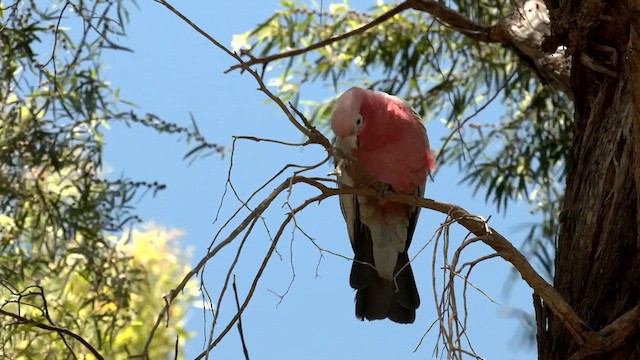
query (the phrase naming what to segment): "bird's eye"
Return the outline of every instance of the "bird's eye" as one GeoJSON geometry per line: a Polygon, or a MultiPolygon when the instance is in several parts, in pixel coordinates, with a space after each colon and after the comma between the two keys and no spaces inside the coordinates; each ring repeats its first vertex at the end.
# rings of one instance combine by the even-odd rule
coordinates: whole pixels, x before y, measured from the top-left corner
{"type": "Polygon", "coordinates": [[[356,119],[356,125],[359,126],[362,124],[363,120],[362,114],[361,116],[359,113],[356,119]]]}

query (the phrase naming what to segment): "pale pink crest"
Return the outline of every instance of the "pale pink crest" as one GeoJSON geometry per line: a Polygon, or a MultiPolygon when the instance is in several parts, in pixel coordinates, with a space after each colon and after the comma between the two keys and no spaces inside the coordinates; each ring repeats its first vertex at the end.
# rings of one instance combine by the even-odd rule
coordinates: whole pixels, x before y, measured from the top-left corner
{"type": "Polygon", "coordinates": [[[360,88],[353,87],[341,95],[336,102],[334,109],[331,116],[331,124],[333,132],[339,137],[345,137],[355,135],[355,125],[356,119],[360,111],[360,108],[366,93],[366,91],[360,88]]]}

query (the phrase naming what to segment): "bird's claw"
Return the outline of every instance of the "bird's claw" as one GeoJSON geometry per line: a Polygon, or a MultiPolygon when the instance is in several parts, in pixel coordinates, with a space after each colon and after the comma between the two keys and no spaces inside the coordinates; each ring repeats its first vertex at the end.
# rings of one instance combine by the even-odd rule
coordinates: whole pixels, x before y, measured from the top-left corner
{"type": "Polygon", "coordinates": [[[338,177],[342,175],[342,170],[336,167],[335,169],[327,174],[327,176],[338,176],[338,177]]]}
{"type": "Polygon", "coordinates": [[[382,198],[390,191],[390,185],[385,183],[383,183],[378,186],[377,185],[378,195],[381,199],[382,198]]]}

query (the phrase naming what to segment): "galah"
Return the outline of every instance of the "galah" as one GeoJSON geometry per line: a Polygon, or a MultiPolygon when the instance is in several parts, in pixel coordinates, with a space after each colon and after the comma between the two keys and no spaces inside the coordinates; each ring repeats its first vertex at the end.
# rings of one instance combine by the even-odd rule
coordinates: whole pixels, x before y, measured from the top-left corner
{"type": "MultiPolygon", "coordinates": [[[[380,92],[353,87],[339,97],[331,116],[331,127],[336,136],[335,147],[342,154],[342,159],[338,160],[335,172],[339,183],[349,186],[373,186],[379,189],[389,189],[395,192],[423,196],[427,175],[435,170],[435,157],[430,149],[426,131],[417,113],[402,99],[380,92]]],[[[410,245],[421,208],[366,196],[343,194],[339,199],[354,254],[350,277],[350,286],[356,290],[355,305],[356,317],[361,320],[389,319],[398,323],[413,323],[420,300],[407,251],[410,245]]]]}

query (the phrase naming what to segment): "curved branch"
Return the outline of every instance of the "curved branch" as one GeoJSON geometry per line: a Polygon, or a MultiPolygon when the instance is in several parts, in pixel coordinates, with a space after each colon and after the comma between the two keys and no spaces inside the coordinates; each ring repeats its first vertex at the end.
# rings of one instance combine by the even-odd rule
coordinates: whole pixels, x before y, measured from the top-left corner
{"type": "Polygon", "coordinates": [[[542,44],[545,38],[550,32],[549,13],[543,0],[523,0],[506,16],[498,21],[495,25],[487,27],[476,23],[439,2],[431,0],[407,0],[413,9],[425,12],[431,15],[446,26],[476,41],[488,43],[498,43],[508,46],[513,49],[525,65],[529,66],[544,84],[550,84],[571,98],[573,97],[569,81],[571,65],[571,57],[566,54],[563,48],[553,49],[551,54],[544,50],[542,44]]]}
{"type": "MultiPolygon", "coordinates": [[[[382,198],[400,203],[418,206],[447,214],[493,249],[502,258],[512,264],[522,277],[529,285],[544,301],[567,328],[577,343],[582,346],[588,342],[595,342],[595,333],[575,312],[556,290],[534,269],[521,252],[517,249],[502,235],[497,231],[489,226],[483,218],[471,214],[457,205],[439,202],[431,199],[419,198],[409,195],[392,193],[384,194],[382,198]]],[[[323,192],[328,191],[332,194],[356,194],[380,198],[380,192],[373,188],[351,188],[331,189],[323,186],[325,190],[318,188],[323,192]]],[[[308,179],[301,181],[314,185],[308,179]]]]}
{"type": "Polygon", "coordinates": [[[226,70],[225,73],[228,72],[257,64],[266,65],[271,62],[280,59],[294,57],[314,50],[351,37],[362,33],[390,19],[394,16],[411,7],[410,2],[406,1],[393,8],[366,24],[353,30],[324,40],[306,47],[292,50],[281,53],[268,56],[261,58],[253,58],[250,60],[245,62],[244,65],[240,64],[235,65],[226,70]]]}
{"type": "Polygon", "coordinates": [[[238,62],[241,68],[251,74],[259,85],[259,90],[269,97],[283,112],[294,126],[302,133],[309,138],[308,144],[317,144],[321,145],[327,149],[331,149],[331,144],[327,138],[314,128],[309,126],[308,121],[298,112],[295,113],[302,118],[303,125],[298,121],[282,100],[271,92],[264,83],[260,74],[254,70],[236,54],[223,45],[200,27],[165,0],[154,0],[168,9],[218,48],[223,51],[238,62]]]}
{"type": "Polygon", "coordinates": [[[0,315],[4,315],[12,318],[18,321],[15,325],[24,325],[33,326],[44,330],[56,332],[61,335],[67,335],[73,338],[79,342],[88,350],[98,359],[101,360],[105,358],[90,344],[83,338],[79,335],[67,329],[38,322],[34,320],[0,309],[0,315]]]}
{"type": "Polygon", "coordinates": [[[425,12],[431,15],[437,20],[446,26],[472,39],[480,42],[495,43],[501,43],[505,39],[495,36],[495,32],[493,27],[484,26],[473,21],[456,11],[443,4],[445,3],[429,0],[407,0],[411,8],[420,11],[425,12]]]}
{"type": "Polygon", "coordinates": [[[550,25],[548,12],[543,0],[524,0],[509,14],[493,25],[489,26],[478,23],[470,19],[440,2],[432,0],[407,0],[366,24],[354,30],[320,41],[309,46],[259,58],[253,57],[249,60],[230,67],[225,72],[241,69],[245,70],[249,67],[255,65],[266,65],[273,61],[298,56],[348,38],[361,34],[390,19],[394,16],[406,10],[411,9],[427,13],[444,25],[478,42],[500,44],[510,47],[519,57],[524,64],[531,68],[544,84],[549,84],[561,91],[571,98],[572,94],[569,79],[571,64],[571,57],[565,53],[563,48],[554,49],[552,54],[543,49],[542,43],[550,31],[550,25]]]}
{"type": "Polygon", "coordinates": [[[287,178],[249,214],[231,233],[227,238],[220,243],[203,257],[195,267],[185,275],[181,282],[165,296],[165,305],[159,314],[154,325],[151,330],[143,351],[142,357],[147,358],[151,344],[155,334],[163,319],[167,314],[172,303],[183,290],[189,281],[198,273],[199,273],[209,260],[213,257],[223,248],[229,244],[256,218],[260,216],[279,195],[291,185],[301,181],[294,178],[287,178]]]}
{"type": "Polygon", "coordinates": [[[579,360],[591,355],[610,351],[619,347],[637,333],[640,327],[640,304],[628,311],[613,322],[597,332],[590,328],[575,312],[562,296],[534,269],[521,252],[517,249],[502,235],[497,231],[489,226],[485,219],[471,214],[459,206],[404,194],[388,193],[381,195],[379,190],[372,188],[351,188],[345,187],[338,189],[329,188],[323,185],[318,186],[315,180],[306,179],[301,181],[317,187],[323,194],[328,193],[333,195],[342,194],[355,194],[387,199],[395,202],[417,206],[437,211],[448,215],[493,249],[499,256],[513,265],[525,281],[563,323],[581,349],[573,356],[571,360],[579,360]]]}

